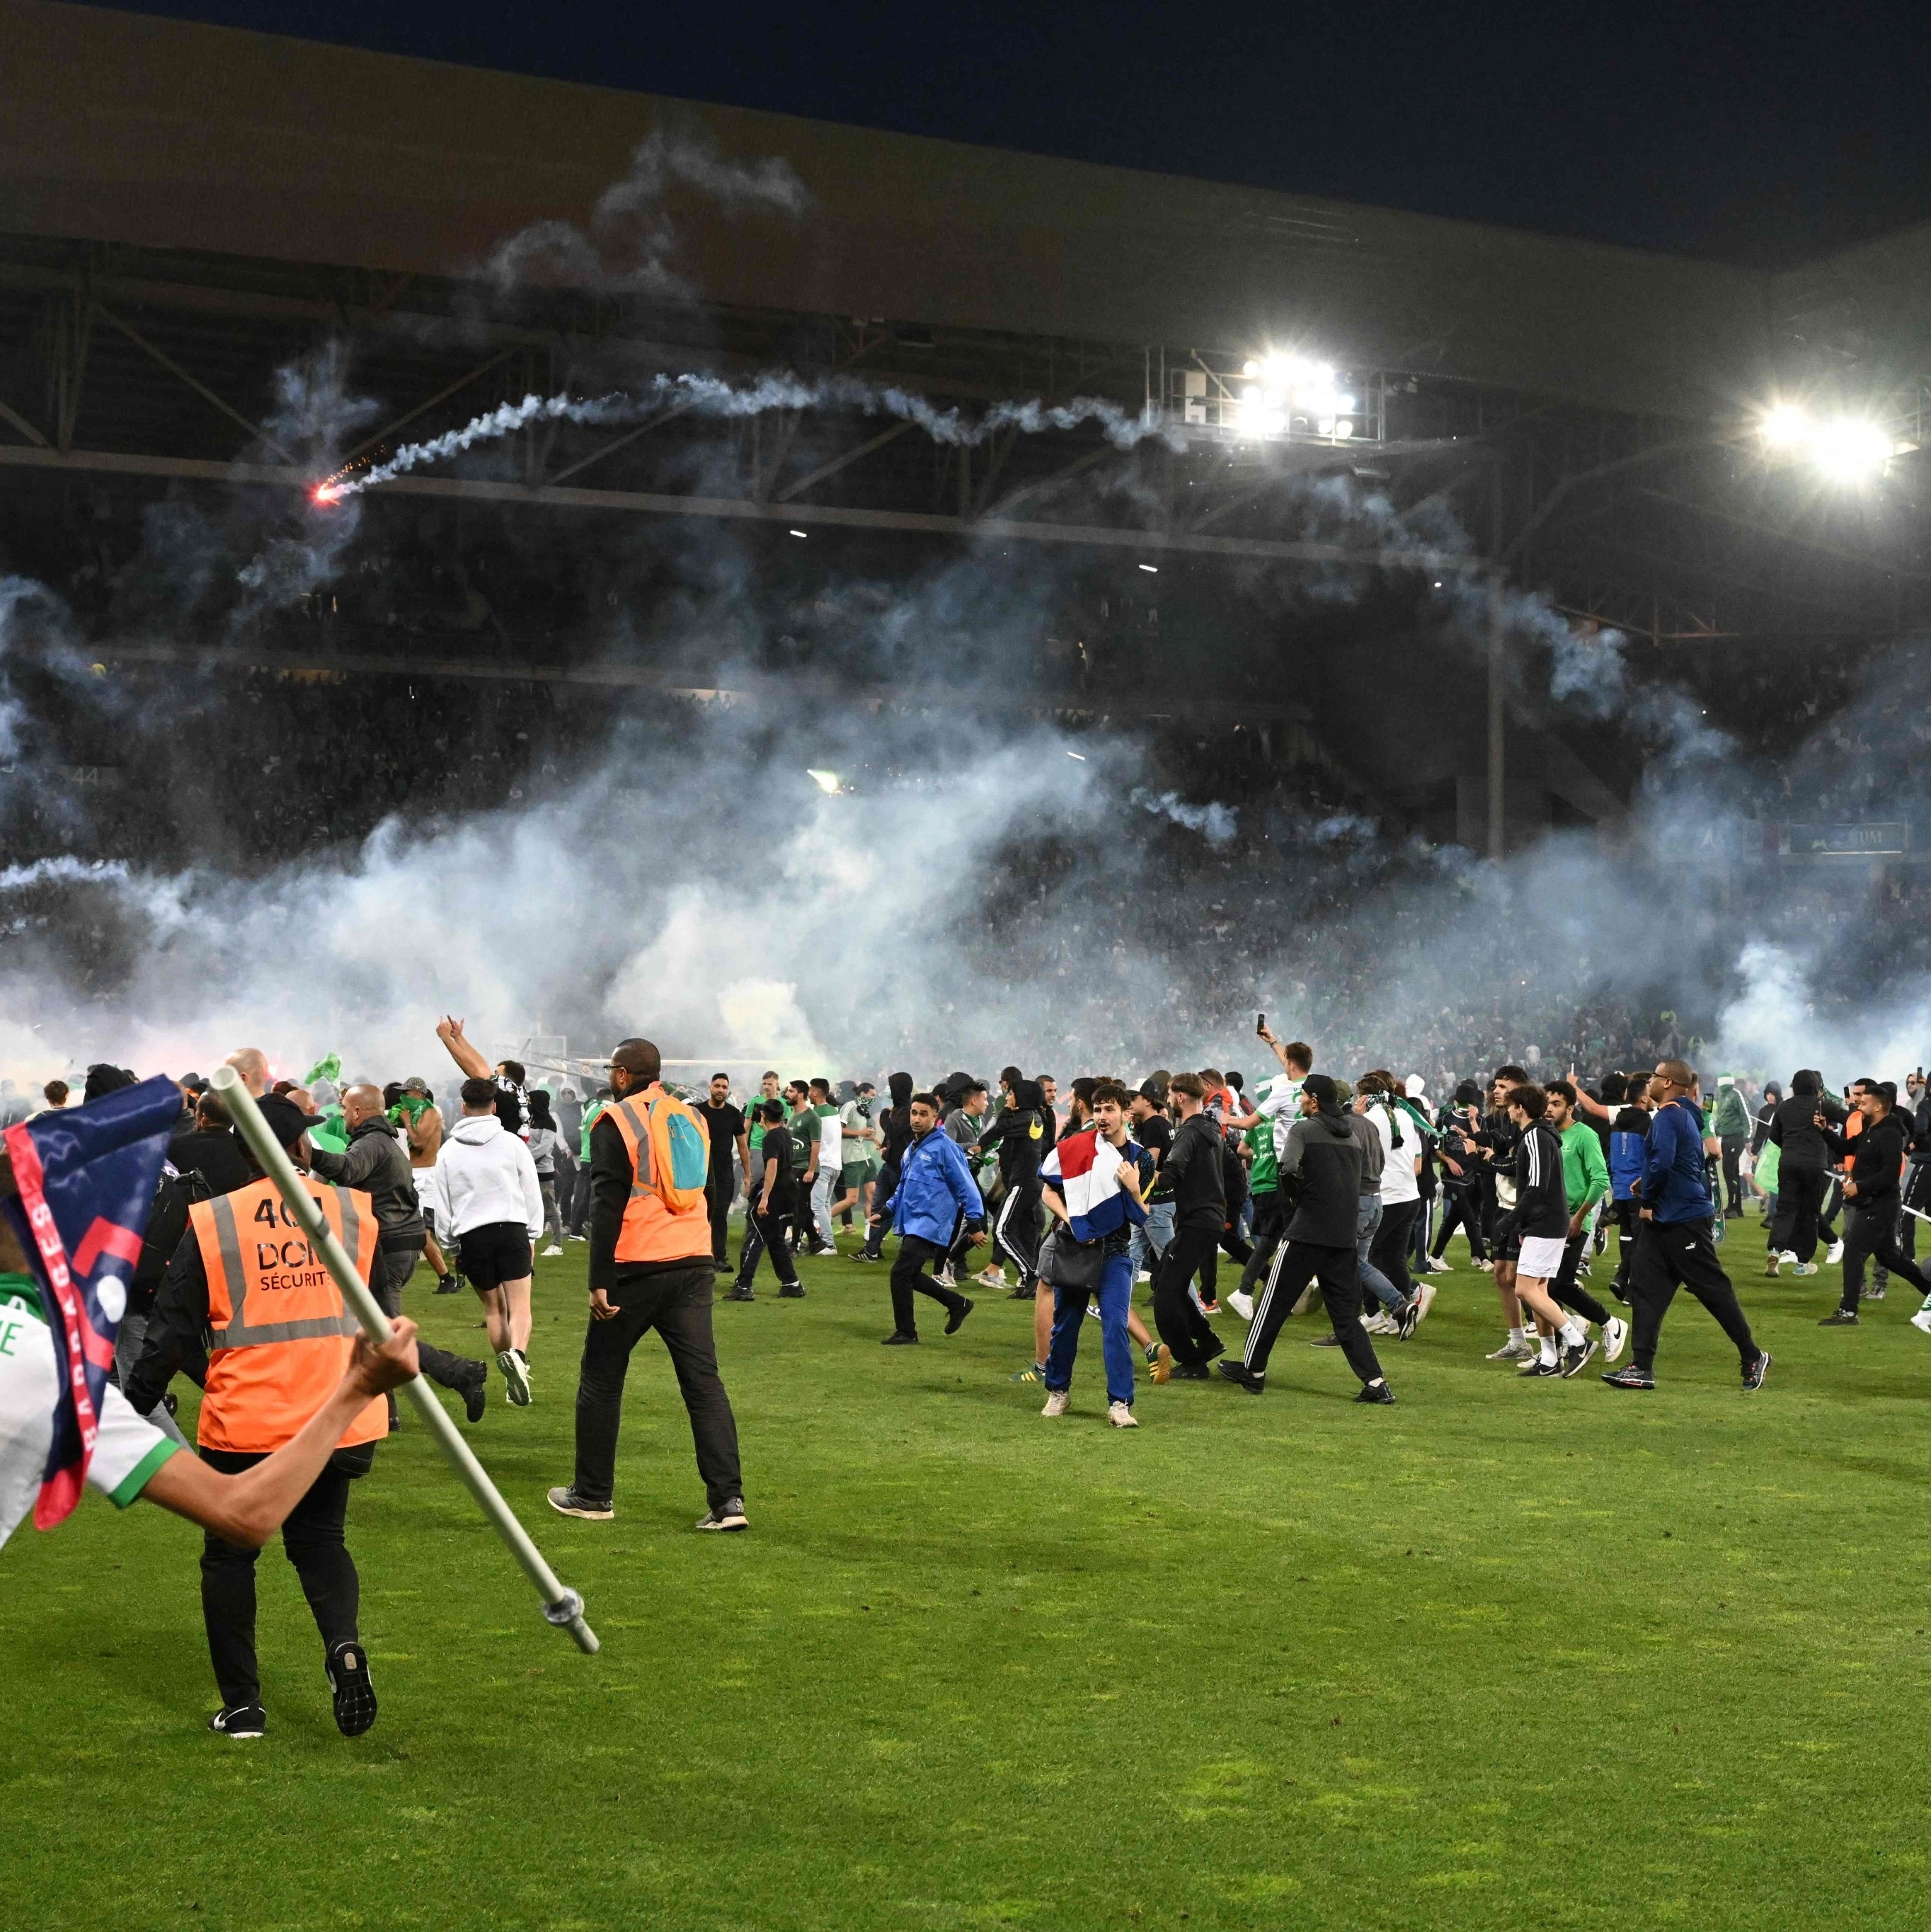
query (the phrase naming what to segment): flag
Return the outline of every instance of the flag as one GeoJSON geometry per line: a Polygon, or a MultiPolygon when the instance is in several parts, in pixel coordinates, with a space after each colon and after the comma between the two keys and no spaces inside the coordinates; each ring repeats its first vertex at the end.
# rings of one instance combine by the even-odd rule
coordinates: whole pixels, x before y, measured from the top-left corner
{"type": "Polygon", "coordinates": [[[8,1128],[3,1136],[18,1195],[3,1203],[39,1282],[61,1371],[50,1449],[35,1510],[35,1527],[45,1530],[63,1521],[78,1503],[96,1442],[104,1385],[113,1363],[116,1340],[172,1130],[182,1113],[181,1090],[170,1078],[158,1076],[84,1106],[8,1128]]]}
{"type": "Polygon", "coordinates": [[[1041,1178],[1053,1184],[1067,1206],[1074,1238],[1083,1244],[1114,1232],[1128,1222],[1144,1223],[1146,1210],[1121,1188],[1117,1174],[1125,1160],[1137,1162],[1142,1150],[1130,1139],[1119,1150],[1091,1127],[1071,1135],[1058,1143],[1042,1165],[1041,1178]]]}

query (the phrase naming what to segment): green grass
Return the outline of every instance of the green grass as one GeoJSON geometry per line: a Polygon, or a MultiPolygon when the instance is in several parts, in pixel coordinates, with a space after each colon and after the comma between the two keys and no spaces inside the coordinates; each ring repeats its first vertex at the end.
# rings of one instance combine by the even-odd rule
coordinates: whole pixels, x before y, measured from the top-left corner
{"type": "MultiPolygon", "coordinates": [[[[20,1928],[398,1926],[730,1928],[1163,1927],[1919,1926],[1927,1880],[1924,1400],[1931,1357],[1897,1288],[1857,1332],[1818,1331],[1837,1278],[1764,1282],[1755,1222],[1727,1251],[1775,1369],[1762,1394],[1743,1396],[1728,1344],[1686,1297],[1672,1310],[1650,1397],[1578,1382],[1525,1383],[1482,1358],[1498,1330],[1487,1277],[1455,1274],[1415,1342],[1381,1345],[1399,1406],[1356,1408],[1345,1364],[1290,1322],[1262,1400],[1223,1385],[1140,1386],[1137,1433],[1107,1428],[1096,1324],[1089,1324],[1071,1417],[1042,1420],[1038,1390],[1005,1379],[1030,1354],[1028,1310],[987,1299],[957,1338],[887,1352],[884,1270],[806,1262],[807,1301],[717,1307],[721,1358],[743,1436],[751,1533],[704,1538],[686,1426],[660,1346],[635,1358],[612,1524],[568,1522],[544,1508],[545,1486],[568,1478],[583,1250],[541,1265],[532,1409],[493,1406],[473,1440],[563,1578],[583,1591],[605,1649],[587,1660],[542,1623],[533,1596],[418,1430],[385,1447],[350,1512],[382,1717],[364,1740],[335,1733],[312,1625],[278,1545],[263,1558],[260,1642],[270,1736],[237,1745],[202,1730],[214,1701],[198,1613],[196,1533],[149,1506],[119,1517],[97,1497],[53,1536],[23,1530],[0,1558],[6,1922],[20,1928]]],[[[471,1303],[411,1291],[412,1310],[438,1340],[481,1353],[471,1303]]]]}

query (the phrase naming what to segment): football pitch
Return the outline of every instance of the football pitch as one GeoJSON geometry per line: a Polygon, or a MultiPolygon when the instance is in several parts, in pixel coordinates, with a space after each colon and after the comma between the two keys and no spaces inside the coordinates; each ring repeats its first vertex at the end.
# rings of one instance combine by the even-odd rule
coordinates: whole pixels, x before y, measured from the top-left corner
{"type": "MultiPolygon", "coordinates": [[[[887,1349],[886,1269],[805,1261],[806,1301],[718,1305],[719,1356],[743,1438],[749,1533],[705,1537],[687,1426],[662,1346],[647,1340],[633,1359],[612,1523],[560,1519],[543,1492],[569,1478],[584,1249],[538,1265],[532,1408],[492,1405],[472,1442],[603,1640],[593,1659],[543,1624],[535,1597],[418,1426],[385,1445],[350,1511],[381,1718],[359,1741],[335,1731],[315,1631],[278,1540],[262,1558],[260,1641],[269,1736],[233,1743],[202,1728],[215,1702],[198,1612],[197,1531],[145,1504],[119,1516],[98,1496],[50,1536],[23,1527],[0,1557],[0,1792],[7,1814],[6,1921],[23,1928],[439,1927],[755,1928],[1155,1928],[1918,1927],[1926,1916],[1928,1582],[1924,1549],[1931,1348],[1896,1286],[1856,1332],[1818,1330],[1839,1275],[1766,1282],[1754,1219],[1722,1251],[1774,1367],[1760,1394],[1741,1394],[1734,1352],[1687,1296],[1671,1312],[1651,1396],[1516,1376],[1482,1357],[1499,1338],[1488,1278],[1458,1271],[1414,1341],[1377,1342],[1399,1406],[1363,1408],[1320,1316],[1287,1324],[1261,1400],[1227,1384],[1140,1384],[1137,1432],[1107,1428],[1097,1322],[1087,1324],[1070,1416],[1042,1420],[1039,1388],[1007,1379],[1030,1355],[1030,1310],[988,1293],[958,1336],[922,1301],[920,1348],[887,1349]]],[[[432,1298],[419,1270],[408,1309],[446,1346],[484,1352],[472,1298],[432,1298]]]]}

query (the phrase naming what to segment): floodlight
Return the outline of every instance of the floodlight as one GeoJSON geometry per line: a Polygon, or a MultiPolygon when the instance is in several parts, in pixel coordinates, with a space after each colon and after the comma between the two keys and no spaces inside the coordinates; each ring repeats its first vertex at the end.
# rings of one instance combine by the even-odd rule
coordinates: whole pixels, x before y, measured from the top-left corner
{"type": "Polygon", "coordinates": [[[1890,436],[1875,423],[1853,417],[1840,417],[1818,428],[1809,440],[1809,452],[1813,462],[1827,478],[1842,482],[1857,482],[1877,473],[1889,460],[1892,453],[1890,436]]]}
{"type": "Polygon", "coordinates": [[[1808,441],[1812,434],[1812,426],[1806,411],[1795,404],[1779,404],[1767,411],[1759,428],[1765,442],[1774,448],[1794,448],[1808,441]]]}
{"type": "Polygon", "coordinates": [[[807,774],[823,792],[829,795],[835,794],[840,790],[840,782],[837,773],[829,770],[808,768],[807,774]]]}
{"type": "Polygon", "coordinates": [[[1354,424],[1351,419],[1344,417],[1336,420],[1335,434],[1338,440],[1346,440],[1350,438],[1354,432],[1354,424]]]}

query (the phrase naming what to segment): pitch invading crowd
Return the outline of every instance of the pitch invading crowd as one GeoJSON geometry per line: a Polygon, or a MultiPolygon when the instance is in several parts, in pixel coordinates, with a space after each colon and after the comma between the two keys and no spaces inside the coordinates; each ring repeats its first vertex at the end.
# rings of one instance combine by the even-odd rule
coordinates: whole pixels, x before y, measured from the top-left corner
{"type": "MultiPolygon", "coordinates": [[[[566,1516],[610,1520],[626,1366],[638,1340],[654,1330],[672,1360],[709,1502],[700,1530],[746,1527],[735,1420],[716,1360],[713,1302],[753,1303],[767,1263],[782,1299],[806,1294],[798,1262],[830,1254],[889,1269],[890,1347],[917,1346],[919,1299],[937,1304],[952,1336],[995,1287],[1032,1304],[1032,1358],[1011,1378],[1044,1392],[1045,1418],[1068,1415],[1085,1323],[1097,1318],[1109,1423],[1137,1429],[1136,1383],[1227,1382],[1262,1396],[1285,1322],[1317,1308],[1366,1405],[1396,1401],[1375,1344],[1417,1336],[1456,1234],[1494,1282],[1503,1337],[1489,1357],[1530,1378],[1572,1378],[1601,1354],[1609,1388],[1650,1391],[1666,1312],[1686,1288],[1737,1347],[1743,1390],[1762,1387],[1771,1358],[1754,1339],[1719,1252],[1748,1196],[1763,1203],[1768,1270],[1815,1274],[1818,1245],[1845,1264],[1839,1304],[1823,1325],[1852,1326],[1896,1274],[1926,1298],[1913,1324],[1931,1334],[1931,1291],[1907,1234],[1931,1188],[1931,1093],[1861,1078],[1839,1097],[1809,1069],[1755,1094],[1724,1076],[1707,1111],[1701,1076],[1680,1058],[1586,1085],[1506,1065],[1434,1101],[1420,1076],[1323,1071],[1311,1046],[1258,1029],[1275,1066],[1254,1082],[1216,1068],[1057,1079],[1007,1066],[996,1085],[959,1071],[919,1088],[905,1072],[874,1085],[764,1075],[745,1107],[720,1072],[692,1100],[663,1084],[657,1048],[639,1038],[620,1042],[589,1098],[535,1088],[515,1061],[488,1062],[453,1017],[437,1028],[458,1078],[447,1113],[425,1079],[338,1084],[333,1063],[278,1081],[260,1048],[233,1054],[231,1065],[383,1308],[400,1318],[404,1290],[425,1263],[441,1293],[475,1292],[509,1406],[533,1401],[530,1299],[536,1244],[586,1240],[590,1310],[575,1396],[575,1468],[548,1501],[566,1516]],[[1212,1325],[1224,1310],[1246,1324],[1237,1352],[1212,1325]],[[746,1216],[734,1262],[728,1244],[741,1184],[746,1216]],[[1150,1330],[1134,1307],[1136,1286],[1150,1286],[1150,1330]]],[[[203,1606],[221,1705],[209,1727],[241,1738],[266,1729],[254,1647],[256,1554],[278,1526],[317,1624],[341,1729],[357,1735],[376,1717],[345,1528],[349,1492],[396,1422],[393,1388],[418,1371],[459,1396],[473,1424],[486,1414],[489,1365],[421,1342],[407,1320],[383,1352],[353,1342],[340,1296],[208,1084],[190,1075],[119,1332],[96,1483],[124,1504],[144,1492],[203,1525],[203,1606]],[[183,1373],[201,1384],[198,1475],[182,1475],[170,1384],[183,1373]]],[[[32,1310],[32,1282],[0,1256],[0,1318],[32,1310]]],[[[90,1068],[86,1101],[134,1082],[125,1069],[90,1068]]],[[[0,1472],[21,1495],[31,1456],[0,1472]]]]}

